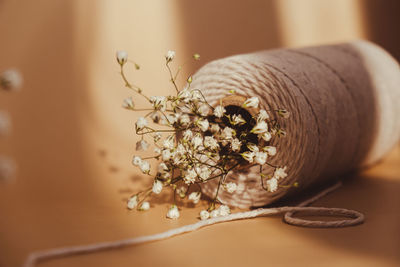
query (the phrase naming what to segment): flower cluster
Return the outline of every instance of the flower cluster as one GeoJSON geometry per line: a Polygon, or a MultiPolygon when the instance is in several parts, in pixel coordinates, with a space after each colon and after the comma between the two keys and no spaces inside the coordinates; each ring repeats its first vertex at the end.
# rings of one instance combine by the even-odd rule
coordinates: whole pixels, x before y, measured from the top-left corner
{"type": "MultiPolygon", "coordinates": [[[[18,70],[14,69],[9,69],[0,73],[0,90],[9,91],[18,91],[22,85],[23,80],[22,76],[18,70]]],[[[15,176],[16,168],[16,164],[13,159],[5,156],[0,155],[0,181],[4,181],[11,180],[15,176]]],[[[11,120],[9,114],[5,111],[0,111],[0,136],[5,136],[10,133],[11,127],[11,120]]]]}
{"type": "MultiPolygon", "coordinates": [[[[224,190],[229,193],[234,193],[237,189],[237,184],[229,181],[228,174],[238,168],[248,165],[256,165],[260,167],[260,182],[265,191],[272,192],[278,190],[280,180],[286,177],[286,167],[273,165],[268,161],[278,153],[276,147],[270,145],[272,138],[286,135],[276,118],[280,117],[287,118],[290,113],[284,109],[266,110],[262,108],[258,97],[247,97],[241,106],[219,104],[215,106],[210,105],[200,90],[191,87],[192,77],[187,78],[187,86],[180,91],[176,82],[181,66],[174,76],[170,64],[175,58],[175,51],[168,51],[165,57],[166,66],[177,94],[168,96],[146,96],[141,88],[130,83],[125,75],[124,68],[128,62],[133,62],[137,70],[139,65],[128,59],[128,54],[120,50],[117,54],[117,59],[125,85],[147,100],[150,108],[137,108],[131,96],[125,99],[122,106],[128,110],[137,111],[146,111],[145,115],[139,117],[135,124],[135,131],[141,138],[136,144],[136,151],[147,151],[150,147],[151,142],[154,146],[154,156],[146,157],[134,156],[132,162],[144,174],[153,178],[153,185],[148,189],[134,195],[128,200],[128,209],[148,210],[151,206],[146,199],[153,194],[159,194],[166,188],[172,188],[175,203],[171,206],[166,215],[167,218],[175,219],[180,216],[175,197],[186,198],[195,204],[199,202],[202,195],[201,184],[217,179],[218,185],[215,196],[211,200],[207,210],[201,210],[199,217],[203,220],[219,216],[227,216],[230,212],[230,207],[221,204],[217,209],[219,191],[224,190]],[[149,159],[156,159],[157,168],[151,168],[149,159]],[[264,173],[263,169],[267,164],[270,173],[264,173]],[[272,113],[278,115],[271,118],[272,113]]],[[[192,59],[199,60],[200,56],[196,53],[192,59]]],[[[229,94],[236,95],[232,90],[229,94]]]]}

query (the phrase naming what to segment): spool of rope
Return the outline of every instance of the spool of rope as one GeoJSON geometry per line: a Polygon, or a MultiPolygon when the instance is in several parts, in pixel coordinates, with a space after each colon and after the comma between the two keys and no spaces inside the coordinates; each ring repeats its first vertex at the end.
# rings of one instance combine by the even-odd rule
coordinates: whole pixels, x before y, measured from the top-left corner
{"type": "MultiPolygon", "coordinates": [[[[229,205],[245,208],[268,204],[280,198],[305,189],[311,185],[342,175],[348,171],[370,165],[380,159],[400,140],[400,69],[398,64],[384,49],[363,40],[350,43],[294,49],[281,49],[234,56],[214,61],[205,65],[194,75],[191,87],[201,90],[211,105],[216,105],[230,95],[229,90],[236,90],[237,94],[250,97],[259,96],[261,107],[267,110],[283,107],[292,113],[290,119],[283,121],[283,126],[287,131],[287,136],[271,142],[278,147],[278,153],[272,160],[273,165],[287,165],[288,176],[281,184],[299,183],[299,188],[279,188],[275,193],[269,193],[262,189],[260,182],[259,171],[257,166],[232,173],[226,180],[238,183],[238,189],[235,193],[219,192],[220,201],[229,205]]],[[[211,197],[215,195],[217,181],[205,183],[203,192],[211,197]]],[[[232,101],[225,101],[225,105],[239,104],[237,99],[232,101]]]]}

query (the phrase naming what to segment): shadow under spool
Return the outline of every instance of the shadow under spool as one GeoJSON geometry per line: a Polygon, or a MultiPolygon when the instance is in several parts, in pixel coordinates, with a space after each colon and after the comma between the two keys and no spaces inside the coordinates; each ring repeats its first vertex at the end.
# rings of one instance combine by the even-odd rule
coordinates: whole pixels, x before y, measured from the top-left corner
{"type": "MultiPolygon", "coordinates": [[[[222,191],[219,195],[220,202],[243,208],[262,206],[281,198],[306,189],[312,185],[323,183],[330,179],[337,178],[347,172],[370,165],[382,158],[400,140],[400,69],[398,63],[383,49],[371,43],[362,41],[348,43],[293,49],[280,49],[233,56],[211,62],[202,67],[193,77],[192,88],[201,90],[211,105],[217,106],[221,100],[224,106],[241,106],[243,99],[230,96],[229,90],[235,90],[237,94],[247,97],[258,96],[260,100],[260,107],[269,110],[280,108],[286,108],[292,115],[289,119],[279,121],[288,134],[285,138],[272,138],[271,145],[276,146],[278,154],[270,160],[273,165],[287,166],[288,177],[281,181],[282,184],[292,184],[297,181],[300,187],[290,189],[280,188],[274,193],[267,192],[261,188],[258,167],[242,168],[228,175],[226,180],[238,183],[238,190],[232,194],[222,191]]],[[[203,192],[211,197],[216,193],[217,181],[211,181],[203,185],[203,192]]]]}

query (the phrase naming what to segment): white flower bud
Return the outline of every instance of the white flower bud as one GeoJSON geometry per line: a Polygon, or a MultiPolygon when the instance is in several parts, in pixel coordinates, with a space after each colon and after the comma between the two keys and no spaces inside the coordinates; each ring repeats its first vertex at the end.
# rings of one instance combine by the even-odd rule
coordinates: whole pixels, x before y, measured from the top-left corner
{"type": "Polygon", "coordinates": [[[167,51],[167,53],[165,57],[167,62],[167,63],[173,60],[176,54],[176,52],[172,50],[168,50],[170,51],[167,51]]]}
{"type": "Polygon", "coordinates": [[[9,69],[0,74],[0,88],[2,88],[5,90],[16,91],[21,88],[23,81],[23,80],[22,76],[18,70],[14,69],[9,69]]]}
{"type": "Polygon", "coordinates": [[[251,132],[256,134],[260,134],[264,133],[268,131],[268,125],[265,121],[261,121],[257,123],[255,127],[251,130],[251,132]]]}
{"type": "Polygon", "coordinates": [[[180,116],[179,121],[181,125],[185,127],[189,125],[191,121],[190,118],[191,117],[187,114],[182,114],[184,115],[180,116]]]}
{"type": "Polygon", "coordinates": [[[152,189],[153,193],[157,194],[161,193],[161,192],[163,188],[163,183],[159,180],[155,180],[153,184],[153,185],[152,189]]]}
{"type": "Polygon", "coordinates": [[[199,114],[202,116],[207,116],[209,113],[210,109],[208,105],[206,104],[202,104],[198,109],[199,114]]]}
{"type": "Polygon", "coordinates": [[[272,136],[270,132],[265,132],[261,134],[261,138],[266,141],[267,141],[267,142],[271,140],[272,136]]]}
{"type": "Polygon", "coordinates": [[[203,132],[207,131],[209,127],[209,123],[207,119],[200,119],[196,121],[196,123],[203,132]]]}
{"type": "Polygon", "coordinates": [[[200,218],[201,220],[205,220],[209,218],[210,217],[210,213],[206,210],[202,210],[201,212],[200,210],[200,218]]]}
{"type": "Polygon", "coordinates": [[[270,192],[275,192],[277,190],[278,186],[278,182],[276,178],[272,178],[266,181],[267,190],[270,192]]]}
{"type": "Polygon", "coordinates": [[[173,149],[174,147],[174,138],[173,136],[169,136],[164,140],[163,144],[163,148],[166,149],[173,149]]]}
{"type": "Polygon", "coordinates": [[[234,138],[231,143],[231,147],[232,151],[236,152],[240,151],[241,147],[241,141],[239,139],[235,138],[234,138]]]}
{"type": "Polygon", "coordinates": [[[256,163],[262,165],[264,165],[266,162],[268,154],[264,152],[255,152],[255,158],[254,158],[256,163]]]}
{"type": "Polygon", "coordinates": [[[230,122],[234,125],[238,125],[245,124],[246,122],[240,114],[236,115],[238,114],[234,114],[232,117],[232,122],[230,122]]]}
{"type": "Polygon", "coordinates": [[[176,205],[172,205],[170,209],[168,211],[166,217],[172,219],[178,219],[180,216],[180,214],[178,209],[176,205]]]}
{"type": "Polygon", "coordinates": [[[137,156],[134,156],[132,161],[133,165],[138,166],[139,166],[142,161],[141,157],[137,156]]]}
{"type": "Polygon", "coordinates": [[[252,163],[254,158],[254,152],[247,151],[241,154],[243,158],[249,162],[250,163],[252,163]]]}
{"type": "Polygon", "coordinates": [[[229,206],[225,205],[221,205],[218,210],[219,210],[219,216],[228,216],[231,212],[229,206]]]}
{"type": "Polygon", "coordinates": [[[170,151],[171,150],[165,149],[167,150],[163,150],[162,153],[162,160],[164,161],[168,161],[170,160],[172,155],[170,151]]]}
{"type": "Polygon", "coordinates": [[[282,178],[282,179],[287,177],[286,168],[287,168],[286,166],[283,168],[277,168],[275,169],[273,177],[278,180],[282,178]]]}
{"type": "Polygon", "coordinates": [[[196,204],[200,201],[201,196],[201,192],[192,192],[188,197],[188,199],[192,201],[195,205],[196,204]]]}
{"type": "Polygon", "coordinates": [[[214,115],[219,118],[223,117],[225,112],[226,112],[226,109],[222,106],[221,105],[217,106],[214,110],[214,115]]]}
{"type": "Polygon", "coordinates": [[[190,169],[186,171],[184,176],[183,179],[185,183],[185,184],[189,184],[194,183],[197,176],[197,174],[195,170],[194,169],[190,169]]]}
{"type": "Polygon", "coordinates": [[[135,195],[133,196],[129,199],[127,204],[127,208],[132,210],[133,209],[138,205],[138,197],[139,196],[135,195]]]}
{"type": "Polygon", "coordinates": [[[139,167],[144,174],[149,174],[150,170],[150,164],[146,161],[142,160],[142,161],[139,165],[139,167]]]}
{"type": "Polygon", "coordinates": [[[215,150],[219,148],[219,145],[217,141],[214,137],[210,136],[206,136],[204,139],[204,146],[209,149],[214,151],[215,150]]]}
{"type": "Polygon", "coordinates": [[[183,133],[183,139],[187,141],[191,140],[193,136],[193,132],[192,131],[188,129],[189,130],[185,130],[183,133]]]}
{"type": "Polygon", "coordinates": [[[116,55],[117,61],[120,65],[124,65],[127,61],[128,57],[128,53],[125,51],[117,51],[116,55]]]}
{"type": "Polygon", "coordinates": [[[263,148],[264,151],[268,153],[268,155],[272,156],[276,155],[277,152],[276,147],[272,146],[267,146],[263,148]]]}
{"type": "Polygon", "coordinates": [[[134,103],[132,97],[127,97],[129,98],[125,98],[123,102],[122,107],[126,109],[134,109],[134,103]]]}
{"type": "Polygon", "coordinates": [[[147,126],[148,124],[147,120],[143,117],[139,117],[136,123],[136,130],[140,130],[147,126]]]}
{"type": "Polygon", "coordinates": [[[218,209],[214,209],[214,210],[210,212],[210,216],[211,218],[215,218],[220,216],[220,213],[218,209]]]}
{"type": "Polygon", "coordinates": [[[141,140],[137,142],[136,145],[136,150],[139,151],[146,151],[148,149],[149,145],[145,140],[141,140]]]}
{"type": "Polygon", "coordinates": [[[150,209],[150,203],[146,201],[144,201],[139,208],[140,211],[146,211],[150,209]]]}
{"type": "Polygon", "coordinates": [[[246,108],[250,107],[257,108],[259,103],[259,101],[258,97],[252,97],[248,99],[247,99],[243,104],[242,106],[246,108]]]}
{"type": "Polygon", "coordinates": [[[268,118],[269,120],[269,116],[268,114],[265,110],[261,109],[263,110],[260,110],[258,116],[257,115],[257,120],[258,122],[267,120],[268,118]]]}
{"type": "Polygon", "coordinates": [[[232,182],[230,182],[225,184],[224,183],[224,188],[228,193],[232,193],[236,191],[237,189],[237,184],[232,182]]]}

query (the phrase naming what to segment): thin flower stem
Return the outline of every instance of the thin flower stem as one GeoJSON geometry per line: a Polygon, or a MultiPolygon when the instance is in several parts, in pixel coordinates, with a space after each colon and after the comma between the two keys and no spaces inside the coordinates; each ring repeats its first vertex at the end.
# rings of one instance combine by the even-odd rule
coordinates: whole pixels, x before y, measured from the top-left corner
{"type": "Polygon", "coordinates": [[[166,66],[168,70],[170,75],[171,81],[173,84],[177,93],[179,93],[179,90],[176,84],[175,80],[173,76],[172,71],[169,65],[169,61],[168,63],[167,61],[166,66]]]}
{"type": "Polygon", "coordinates": [[[141,92],[141,88],[137,86],[130,83],[125,75],[124,70],[122,64],[120,68],[120,73],[125,83],[125,86],[133,90],[137,93],[144,97],[146,100],[150,101],[150,100],[147,96],[142,93],[141,92]]]}

